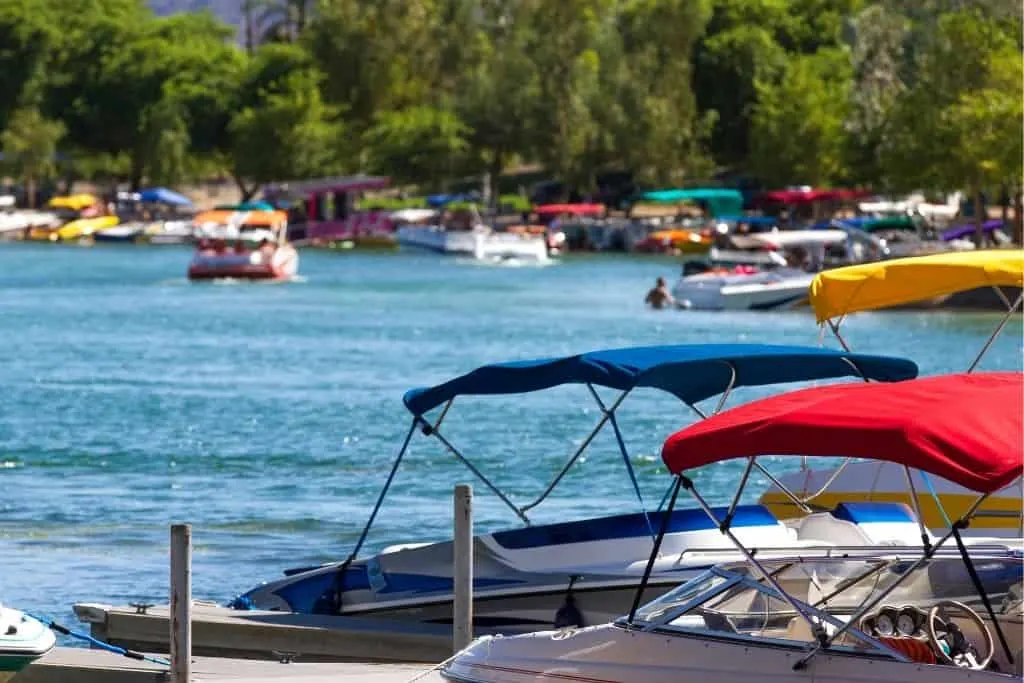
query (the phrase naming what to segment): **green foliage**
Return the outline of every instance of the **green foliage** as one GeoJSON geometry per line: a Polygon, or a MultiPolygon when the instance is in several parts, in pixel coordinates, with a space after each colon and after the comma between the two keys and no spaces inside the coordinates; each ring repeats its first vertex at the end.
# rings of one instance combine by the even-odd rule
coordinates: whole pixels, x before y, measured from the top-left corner
{"type": "Polygon", "coordinates": [[[1020,187],[1021,179],[1022,58],[1014,37],[1003,30],[999,20],[971,9],[942,15],[937,22],[935,31],[917,55],[913,83],[894,105],[887,128],[882,157],[889,184],[900,189],[924,187],[950,191],[965,188],[974,193],[1003,184],[1020,187]]]}
{"type": "Polygon", "coordinates": [[[398,111],[384,112],[375,117],[372,127],[363,134],[364,143],[369,151],[369,168],[371,172],[391,175],[394,181],[405,183],[423,180],[435,184],[442,178],[451,176],[451,169],[457,165],[458,157],[467,150],[466,136],[469,130],[452,111],[425,106],[418,106],[398,111]]]}
{"type": "Polygon", "coordinates": [[[844,124],[848,116],[851,68],[848,55],[842,49],[823,49],[814,54],[792,59],[778,79],[769,81],[755,81],[758,100],[752,120],[751,165],[763,179],[780,185],[791,181],[818,186],[828,186],[841,181],[845,176],[844,155],[844,124]]]}
{"type": "MultiPolygon", "coordinates": [[[[246,180],[257,185],[277,180],[300,179],[327,174],[336,169],[342,129],[336,109],[323,103],[318,86],[320,75],[313,71],[296,71],[275,82],[274,87],[260,91],[258,103],[240,110],[231,121],[229,128],[232,139],[233,173],[242,185],[246,180]]],[[[251,187],[245,194],[252,194],[251,187]]]]}
{"type": "Polygon", "coordinates": [[[5,163],[15,170],[25,182],[26,189],[31,201],[36,182],[51,175],[55,169],[55,155],[58,143],[65,133],[64,125],[60,122],[45,119],[35,107],[14,110],[9,117],[7,127],[0,136],[0,147],[3,151],[5,163]]]}
{"type": "Polygon", "coordinates": [[[206,12],[154,17],[146,0],[0,0],[0,131],[12,127],[11,144],[45,122],[60,122],[67,134],[55,138],[72,158],[73,171],[86,177],[172,184],[200,174],[231,172],[247,194],[266,181],[366,170],[430,187],[455,187],[489,174],[495,196],[503,172],[519,163],[587,192],[600,172],[629,170],[645,185],[697,184],[724,167],[771,185],[854,182],[895,189],[985,189],[1020,186],[1022,26],[1019,0],[240,0],[245,23],[240,36],[206,12]]]}

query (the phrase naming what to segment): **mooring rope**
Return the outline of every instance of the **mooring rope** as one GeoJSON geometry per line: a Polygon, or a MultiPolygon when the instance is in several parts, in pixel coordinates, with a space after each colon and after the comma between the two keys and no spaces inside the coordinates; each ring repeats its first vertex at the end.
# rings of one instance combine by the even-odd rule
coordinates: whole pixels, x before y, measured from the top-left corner
{"type": "Polygon", "coordinates": [[[100,649],[136,660],[145,661],[164,666],[170,666],[170,662],[161,658],[148,655],[108,643],[95,638],[90,635],[73,630],[53,620],[48,619],[26,612],[22,612],[28,616],[40,622],[59,634],[72,637],[87,642],[100,649]]]}

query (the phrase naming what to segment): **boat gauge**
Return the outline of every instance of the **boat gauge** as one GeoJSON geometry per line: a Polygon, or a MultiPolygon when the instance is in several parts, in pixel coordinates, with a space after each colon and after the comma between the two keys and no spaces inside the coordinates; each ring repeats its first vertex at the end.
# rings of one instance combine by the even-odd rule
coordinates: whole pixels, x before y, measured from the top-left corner
{"type": "Polygon", "coordinates": [[[913,636],[917,629],[917,623],[913,615],[908,612],[903,612],[898,617],[896,623],[896,629],[899,634],[908,637],[913,636]]]}
{"type": "Polygon", "coordinates": [[[893,636],[895,629],[895,625],[891,617],[887,614],[880,614],[875,621],[875,629],[879,636],[888,637],[893,636]]]}

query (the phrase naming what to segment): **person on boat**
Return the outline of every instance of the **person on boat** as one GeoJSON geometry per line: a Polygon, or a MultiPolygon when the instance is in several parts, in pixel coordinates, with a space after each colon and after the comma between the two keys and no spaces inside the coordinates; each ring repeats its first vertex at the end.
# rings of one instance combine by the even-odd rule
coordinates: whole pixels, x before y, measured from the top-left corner
{"type": "Polygon", "coordinates": [[[275,249],[274,244],[268,239],[264,237],[259,244],[257,250],[262,256],[265,261],[269,261],[275,249]]]}
{"type": "Polygon", "coordinates": [[[248,248],[243,239],[239,239],[235,241],[234,249],[234,253],[238,255],[244,255],[248,254],[248,248]]]}
{"type": "Polygon", "coordinates": [[[668,289],[666,281],[663,277],[657,277],[656,284],[647,294],[644,301],[645,303],[655,309],[661,309],[668,305],[673,305],[675,301],[668,289]]]}

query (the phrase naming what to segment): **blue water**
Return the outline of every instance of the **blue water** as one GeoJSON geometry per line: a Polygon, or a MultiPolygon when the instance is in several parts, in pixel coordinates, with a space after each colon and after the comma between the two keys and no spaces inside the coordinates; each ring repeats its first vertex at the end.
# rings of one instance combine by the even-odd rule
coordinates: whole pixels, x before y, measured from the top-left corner
{"type": "MultiPolygon", "coordinates": [[[[409,423],[400,396],[409,388],[438,382],[484,363],[638,344],[713,342],[820,343],[810,312],[731,314],[645,310],[641,298],[659,274],[673,279],[678,269],[672,260],[580,256],[549,267],[500,267],[401,253],[303,252],[301,282],[285,284],[190,285],[183,276],[190,252],[177,247],[76,247],[0,244],[0,388],[0,600],[71,623],[73,601],[166,601],[169,523],[193,523],[195,597],[223,601],[282,570],[343,557],[359,532],[409,423]]],[[[585,387],[571,387],[534,395],[458,399],[444,425],[452,440],[520,503],[539,492],[600,416],[585,387]]],[[[847,339],[857,350],[908,355],[928,374],[964,369],[999,317],[985,314],[872,313],[847,320],[847,339]]],[[[369,550],[395,541],[437,539],[450,533],[450,486],[471,476],[431,440],[418,436],[369,542],[369,550]]],[[[638,509],[610,431],[602,434],[550,501],[536,509],[536,519],[551,520],[638,509]]],[[[623,404],[619,417],[645,497],[656,501],[669,482],[657,456],[663,439],[693,418],[669,395],[648,390],[635,392],[623,404]]],[[[983,369],[1021,369],[1022,354],[1019,316],[987,356],[983,369]]],[[[476,519],[479,529],[514,524],[514,517],[477,484],[476,519]]],[[[737,479],[736,467],[725,465],[703,471],[699,483],[720,501],[737,479]]],[[[737,391],[733,404],[768,392],[737,391]]]]}

